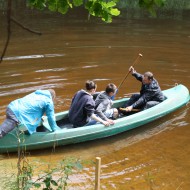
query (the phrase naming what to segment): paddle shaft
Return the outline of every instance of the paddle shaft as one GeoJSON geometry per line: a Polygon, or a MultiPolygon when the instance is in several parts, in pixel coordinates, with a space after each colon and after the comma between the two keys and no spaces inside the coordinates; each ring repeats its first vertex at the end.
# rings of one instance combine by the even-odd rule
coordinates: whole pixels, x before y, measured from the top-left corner
{"type": "MultiPolygon", "coordinates": [[[[118,92],[119,89],[127,78],[130,72],[129,70],[128,72],[123,79],[119,85],[117,89],[118,92]]],[[[142,56],[142,54],[139,54],[138,56],[133,63],[132,67],[134,67],[134,65],[138,62],[139,58],[143,57],[142,56]]]]}
{"type": "MultiPolygon", "coordinates": [[[[139,109],[132,109],[131,112],[139,112],[141,110],[139,109]]],[[[124,111],[129,112],[125,109],[127,108],[118,108],[122,111],[124,111]]]]}

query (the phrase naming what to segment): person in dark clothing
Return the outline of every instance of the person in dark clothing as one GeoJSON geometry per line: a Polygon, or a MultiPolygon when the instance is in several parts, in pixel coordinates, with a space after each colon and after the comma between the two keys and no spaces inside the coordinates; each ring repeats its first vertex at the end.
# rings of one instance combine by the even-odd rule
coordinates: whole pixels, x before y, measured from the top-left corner
{"type": "Polygon", "coordinates": [[[128,112],[132,111],[132,109],[140,109],[142,110],[150,108],[160,103],[165,100],[165,96],[164,96],[156,79],[154,78],[152,73],[150,72],[145,72],[144,75],[137,73],[132,66],[129,69],[129,70],[134,77],[141,82],[142,82],[141,91],[140,89],[140,94],[133,94],[125,106],[126,108],[121,110],[128,112]]]}
{"type": "Polygon", "coordinates": [[[73,98],[72,101],[69,111],[69,119],[71,123],[72,123],[74,127],[80,127],[91,124],[91,120],[94,120],[103,124],[106,126],[110,125],[109,122],[105,121],[98,117],[94,114],[95,110],[95,102],[93,99],[92,95],[95,93],[97,85],[92,81],[87,81],[86,84],[86,90],[81,90],[76,93],[73,98]]]}
{"type": "Polygon", "coordinates": [[[114,124],[114,121],[111,119],[116,119],[118,115],[118,110],[116,108],[112,108],[113,102],[111,98],[115,93],[117,89],[117,87],[112,83],[111,83],[107,85],[105,91],[100,92],[96,98],[95,101],[95,109],[96,109],[95,113],[102,119],[109,122],[110,124],[114,124]]]}

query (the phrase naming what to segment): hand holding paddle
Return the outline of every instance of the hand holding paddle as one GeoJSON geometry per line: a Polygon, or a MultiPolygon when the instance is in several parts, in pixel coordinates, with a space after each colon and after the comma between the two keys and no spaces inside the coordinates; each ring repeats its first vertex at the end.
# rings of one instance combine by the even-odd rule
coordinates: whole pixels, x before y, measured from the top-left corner
{"type": "Polygon", "coordinates": [[[119,89],[127,78],[130,72],[135,73],[133,72],[137,72],[134,70],[134,66],[138,61],[139,63],[139,58],[140,58],[144,55],[140,54],[138,56],[133,63],[131,67],[130,67],[128,72],[123,79],[119,85],[117,89],[115,94],[114,95],[113,97],[112,95],[112,99],[113,101],[115,97],[119,90],[119,89]]]}
{"type": "Polygon", "coordinates": [[[127,78],[130,72],[133,71],[134,71],[134,66],[138,61],[139,63],[139,58],[143,57],[142,56],[142,54],[139,54],[135,61],[133,63],[128,72],[125,76],[122,81],[119,85],[117,89],[117,92],[127,78]]]}
{"type": "Polygon", "coordinates": [[[132,65],[129,69],[129,72],[133,74],[136,73],[136,72],[133,66],[132,65]]]}

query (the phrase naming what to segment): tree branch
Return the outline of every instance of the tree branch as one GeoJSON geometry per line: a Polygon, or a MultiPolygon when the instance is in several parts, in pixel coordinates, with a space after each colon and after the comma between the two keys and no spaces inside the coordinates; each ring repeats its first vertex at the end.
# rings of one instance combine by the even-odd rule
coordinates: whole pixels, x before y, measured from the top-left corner
{"type": "Polygon", "coordinates": [[[0,63],[2,62],[7,50],[7,46],[8,47],[11,35],[11,21],[13,22],[22,28],[32,33],[39,35],[43,34],[42,33],[37,31],[34,31],[26,27],[16,20],[15,18],[11,17],[11,16],[12,0],[8,0],[7,5],[7,37],[5,45],[2,53],[0,57],[0,63]]]}
{"type": "Polygon", "coordinates": [[[7,9],[7,39],[3,50],[2,54],[0,58],[0,63],[1,63],[5,54],[10,40],[11,32],[11,21],[10,17],[11,19],[11,14],[12,0],[8,0],[7,9]]]}
{"type": "Polygon", "coordinates": [[[34,33],[38,35],[42,35],[42,33],[37,31],[32,30],[26,27],[16,20],[15,18],[11,17],[10,20],[22,28],[32,33],[34,33]]]}

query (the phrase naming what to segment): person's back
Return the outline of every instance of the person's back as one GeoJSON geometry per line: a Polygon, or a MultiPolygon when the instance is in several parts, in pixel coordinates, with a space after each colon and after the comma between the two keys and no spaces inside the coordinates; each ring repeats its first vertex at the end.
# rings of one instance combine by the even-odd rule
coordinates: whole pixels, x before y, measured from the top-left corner
{"type": "Polygon", "coordinates": [[[55,125],[56,125],[54,120],[54,107],[52,98],[50,93],[49,90],[38,90],[22,98],[15,100],[14,101],[10,103],[8,107],[13,111],[19,121],[25,126],[26,126],[30,134],[34,133],[35,132],[37,127],[41,121],[41,117],[46,113],[50,126],[55,125]]]}
{"type": "Polygon", "coordinates": [[[72,103],[69,112],[69,119],[72,124],[76,127],[78,127],[86,125],[88,123],[88,119],[94,112],[95,103],[91,95],[85,91],[83,90],[79,90],[75,95],[72,101],[72,103]]]}
{"type": "MultiPolygon", "coordinates": [[[[51,100],[48,93],[46,91],[38,90],[34,92],[25,96],[25,97],[12,101],[9,105],[9,106],[19,118],[20,115],[33,114],[37,114],[39,111],[41,107],[45,107],[45,104],[51,101],[51,100]]],[[[45,113],[45,110],[44,111],[45,113]]]]}
{"type": "Polygon", "coordinates": [[[91,120],[94,120],[101,123],[105,125],[109,125],[109,123],[99,118],[94,114],[95,110],[95,103],[92,95],[95,93],[97,85],[92,81],[86,81],[85,88],[86,86],[86,90],[81,90],[76,93],[73,98],[72,101],[69,111],[69,119],[71,123],[72,123],[74,127],[81,127],[87,125],[91,125],[95,123],[91,123],[91,120]]]}

